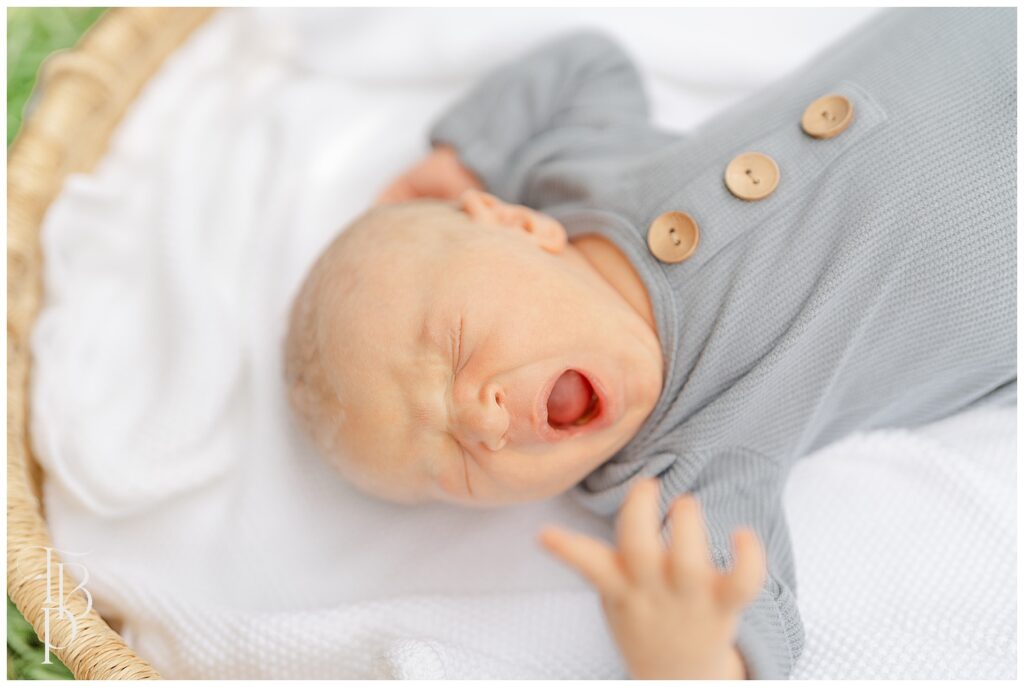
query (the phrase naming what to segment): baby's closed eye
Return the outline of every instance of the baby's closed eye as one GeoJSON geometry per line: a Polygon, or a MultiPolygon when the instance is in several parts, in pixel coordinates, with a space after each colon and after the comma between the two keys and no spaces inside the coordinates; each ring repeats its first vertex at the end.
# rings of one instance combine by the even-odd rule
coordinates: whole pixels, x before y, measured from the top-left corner
{"type": "Polygon", "coordinates": [[[452,366],[453,372],[453,376],[458,374],[465,366],[468,361],[468,355],[464,360],[464,336],[466,329],[464,316],[460,315],[457,325],[452,334],[453,342],[453,353],[452,358],[453,362],[452,366]]]}

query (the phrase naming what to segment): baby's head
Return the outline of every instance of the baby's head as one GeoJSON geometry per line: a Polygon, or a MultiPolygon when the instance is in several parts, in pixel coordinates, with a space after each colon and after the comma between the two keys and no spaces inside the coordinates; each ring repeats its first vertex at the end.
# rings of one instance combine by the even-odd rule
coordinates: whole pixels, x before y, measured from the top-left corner
{"type": "Polygon", "coordinates": [[[286,376],[293,408],[321,452],[357,487],[381,497],[404,502],[438,499],[469,504],[496,504],[545,498],[570,488],[629,441],[652,410],[662,389],[661,349],[649,323],[624,300],[580,250],[567,242],[564,228],[552,217],[470,190],[457,202],[429,200],[377,206],[359,217],[328,246],[311,269],[293,305],[286,345],[286,376]]]}

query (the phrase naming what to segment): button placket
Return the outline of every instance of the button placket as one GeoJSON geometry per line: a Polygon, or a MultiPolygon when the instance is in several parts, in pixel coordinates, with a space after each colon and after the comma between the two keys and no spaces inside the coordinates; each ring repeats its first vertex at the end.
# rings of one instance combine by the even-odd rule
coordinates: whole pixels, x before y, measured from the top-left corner
{"type": "Polygon", "coordinates": [[[651,252],[658,260],[668,263],[677,263],[687,259],[693,254],[699,244],[700,236],[699,226],[691,216],[684,212],[670,211],[659,215],[651,224],[648,230],[647,238],[648,246],[651,252]]]}
{"type": "Polygon", "coordinates": [[[770,156],[757,152],[748,152],[735,157],[726,167],[724,179],[727,188],[734,196],[743,200],[752,201],[760,200],[772,194],[777,187],[781,176],[778,165],[770,156]]]}
{"type": "MultiPolygon", "coordinates": [[[[767,230],[776,214],[790,203],[798,200],[823,172],[852,147],[887,122],[886,112],[870,93],[852,82],[841,81],[829,92],[841,94],[857,107],[857,115],[848,123],[846,133],[825,144],[809,136],[796,121],[798,109],[789,122],[774,127],[733,153],[733,159],[743,154],[738,151],[758,152],[776,162],[780,171],[779,180],[773,192],[757,202],[738,202],[723,179],[723,160],[705,160],[700,172],[688,179],[686,184],[659,204],[662,214],[667,208],[683,211],[700,223],[700,246],[674,269],[689,273],[695,271],[738,238],[753,229],[767,230]],[[785,183],[781,183],[781,172],[784,168],[786,175],[785,183]]],[[[646,219],[649,245],[650,239],[649,230],[660,213],[646,219]]],[[[745,166],[740,173],[746,175],[745,166]]]]}
{"type": "Polygon", "coordinates": [[[854,109],[852,102],[845,96],[833,93],[821,97],[813,101],[805,110],[801,119],[801,126],[804,132],[815,138],[822,139],[828,139],[838,135],[848,128],[853,119],[854,109]]]}

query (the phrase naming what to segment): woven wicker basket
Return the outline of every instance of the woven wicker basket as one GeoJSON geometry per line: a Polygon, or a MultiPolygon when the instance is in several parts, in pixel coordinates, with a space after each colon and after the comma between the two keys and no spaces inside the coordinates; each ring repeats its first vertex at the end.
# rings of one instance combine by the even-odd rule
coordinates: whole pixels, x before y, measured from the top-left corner
{"type": "MultiPolygon", "coordinates": [[[[112,133],[130,103],[168,55],[214,10],[201,8],[120,8],[108,11],[71,51],[56,54],[44,64],[36,96],[36,105],[8,154],[8,417],[8,594],[42,638],[49,597],[57,600],[59,581],[56,574],[46,575],[47,548],[52,546],[40,498],[42,472],[31,450],[29,435],[29,335],[41,303],[42,256],[38,237],[41,221],[68,173],[89,172],[103,155],[112,133]]],[[[65,607],[78,619],[74,628],[68,621],[57,622],[51,611],[50,645],[78,679],[143,679],[160,677],[149,664],[134,654],[95,610],[83,615],[87,602],[81,593],[67,597],[65,607]]],[[[76,583],[65,574],[64,590],[72,590],[76,583]]],[[[57,556],[52,555],[51,570],[56,571],[57,556]]]]}

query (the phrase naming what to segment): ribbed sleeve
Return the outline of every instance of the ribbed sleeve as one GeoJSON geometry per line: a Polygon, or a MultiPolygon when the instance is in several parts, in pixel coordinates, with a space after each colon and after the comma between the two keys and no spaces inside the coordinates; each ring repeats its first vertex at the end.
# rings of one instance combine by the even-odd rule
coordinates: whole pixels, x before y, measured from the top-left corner
{"type": "Polygon", "coordinates": [[[598,32],[581,31],[559,36],[542,44],[514,62],[497,67],[487,74],[432,125],[428,135],[432,145],[447,144],[455,148],[463,164],[475,172],[491,193],[508,200],[519,199],[522,180],[535,160],[523,154],[524,148],[535,143],[541,136],[558,136],[558,131],[575,130],[576,136],[583,130],[599,131],[629,122],[645,122],[648,116],[647,100],[639,73],[621,47],[607,36],[598,32]]]}
{"type": "Polygon", "coordinates": [[[666,496],[663,505],[666,511],[673,495],[688,493],[696,496],[701,505],[714,564],[722,572],[732,569],[731,533],[738,527],[752,527],[765,548],[768,576],[760,594],[743,612],[735,641],[751,679],[786,679],[802,652],[804,641],[803,627],[796,603],[796,582],[790,542],[782,508],[782,494],[786,472],[778,464],[751,450],[731,447],[707,452],[680,456],[662,476],[663,492],[666,496]]]}

